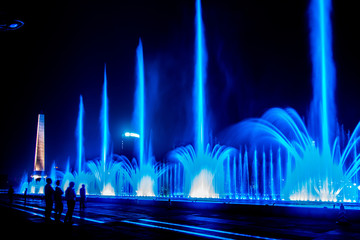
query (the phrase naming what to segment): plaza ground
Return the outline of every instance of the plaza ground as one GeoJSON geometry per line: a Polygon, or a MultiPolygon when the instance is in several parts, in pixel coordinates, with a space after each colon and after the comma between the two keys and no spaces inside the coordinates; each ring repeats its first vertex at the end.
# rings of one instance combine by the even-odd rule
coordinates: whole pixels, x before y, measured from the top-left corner
{"type": "MultiPolygon", "coordinates": [[[[201,239],[205,238],[214,239],[360,239],[360,211],[356,208],[347,211],[350,226],[336,224],[338,217],[338,208],[300,206],[278,207],[270,205],[263,205],[253,206],[241,204],[222,203],[182,201],[151,200],[104,198],[89,198],[84,212],[79,211],[79,204],[76,205],[73,220],[75,224],[71,225],[62,223],[57,224],[53,221],[45,224],[44,217],[45,202],[40,198],[28,199],[26,205],[21,197],[16,198],[11,206],[6,195],[2,195],[0,201],[0,210],[4,220],[2,226],[3,234],[8,232],[11,236],[17,239],[26,235],[28,239],[43,237],[52,237],[72,239],[170,239],[201,239]]],[[[64,213],[66,213],[66,205],[64,200],[64,213]]]]}

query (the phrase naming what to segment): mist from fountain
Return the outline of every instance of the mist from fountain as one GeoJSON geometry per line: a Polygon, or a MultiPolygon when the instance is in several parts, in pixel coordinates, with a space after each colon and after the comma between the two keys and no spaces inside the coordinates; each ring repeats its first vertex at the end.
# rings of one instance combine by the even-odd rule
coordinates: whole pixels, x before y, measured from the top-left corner
{"type": "Polygon", "coordinates": [[[139,44],[136,50],[136,88],[134,98],[134,104],[133,123],[139,134],[139,140],[137,145],[135,146],[137,158],[132,160],[132,162],[127,162],[126,170],[129,181],[137,196],[154,196],[158,194],[158,179],[165,170],[161,170],[159,163],[157,164],[152,152],[151,140],[145,127],[146,119],[146,104],[145,81],[144,59],[143,54],[143,47],[141,39],[139,39],[139,44]]]}
{"type": "MultiPolygon", "coordinates": [[[[194,197],[217,198],[227,197],[254,200],[292,200],[315,201],[357,201],[357,176],[360,169],[360,155],[357,150],[360,139],[360,122],[348,138],[340,131],[336,121],[335,90],[335,66],[332,58],[331,43],[332,45],[330,16],[331,10],[331,0],[313,0],[310,5],[310,40],[313,69],[313,97],[307,122],[292,108],[271,108],[260,118],[249,119],[229,128],[222,137],[223,142],[239,149],[209,143],[206,95],[206,79],[207,53],[205,43],[204,24],[202,18],[201,0],[196,0],[193,102],[193,122],[194,140],[193,145],[175,148],[168,156],[168,160],[172,161],[173,165],[157,162],[152,154],[151,139],[146,123],[146,91],[143,49],[141,38],[136,51],[136,84],[133,120],[135,129],[139,134],[139,140],[136,144],[136,157],[130,161],[126,157],[110,153],[110,133],[109,128],[106,65],[104,69],[104,80],[100,118],[101,130],[101,142],[100,157],[89,161],[85,164],[83,133],[84,109],[82,96],[80,96],[79,111],[76,134],[77,138],[77,172],[70,172],[69,159],[64,173],[51,169],[51,177],[62,178],[62,189],[66,188],[70,181],[75,181],[77,190],[84,183],[89,194],[153,196],[159,195],[170,196],[178,195],[194,197]]],[[[28,181],[24,178],[20,192],[27,186],[31,193],[42,193],[45,179],[28,181]]]]}
{"type": "Polygon", "coordinates": [[[83,131],[83,125],[84,119],[83,121],[84,115],[84,109],[83,98],[81,94],[80,96],[79,109],[77,124],[76,130],[77,146],[77,157],[78,169],[78,173],[81,173],[83,169],[82,168],[83,163],[85,154],[84,153],[83,131]]]}
{"type": "Polygon", "coordinates": [[[183,194],[193,197],[210,198],[218,197],[224,195],[224,180],[225,176],[224,169],[225,160],[229,161],[235,149],[228,147],[216,145],[212,147],[209,143],[207,122],[206,115],[206,78],[207,56],[204,31],[204,26],[202,18],[202,9],[200,0],[196,0],[195,6],[196,10],[195,19],[195,53],[193,97],[193,115],[194,119],[193,123],[194,129],[194,148],[191,144],[185,147],[180,147],[174,150],[170,154],[169,159],[173,159],[182,163],[183,171],[184,185],[182,182],[176,183],[174,188],[180,188],[181,184],[183,187],[183,194]]]}

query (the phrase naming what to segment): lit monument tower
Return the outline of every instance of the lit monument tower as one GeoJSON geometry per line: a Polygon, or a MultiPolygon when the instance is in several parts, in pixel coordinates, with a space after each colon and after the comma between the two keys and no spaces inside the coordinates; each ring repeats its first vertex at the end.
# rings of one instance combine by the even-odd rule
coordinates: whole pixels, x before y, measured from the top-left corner
{"type": "Polygon", "coordinates": [[[44,114],[38,114],[38,122],[37,127],[36,144],[35,152],[34,165],[34,177],[40,177],[44,174],[45,170],[45,131],[44,118],[44,114]]]}

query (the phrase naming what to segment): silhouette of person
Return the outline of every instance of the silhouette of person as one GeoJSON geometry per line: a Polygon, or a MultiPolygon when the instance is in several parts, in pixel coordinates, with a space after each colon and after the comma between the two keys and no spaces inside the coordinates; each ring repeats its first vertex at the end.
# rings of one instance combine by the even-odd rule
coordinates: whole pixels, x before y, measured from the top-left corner
{"type": "Polygon", "coordinates": [[[60,180],[57,180],[54,194],[55,208],[55,222],[60,222],[60,218],[63,211],[63,207],[62,196],[64,192],[62,190],[59,186],[60,186],[60,180]]]}
{"type": "Polygon", "coordinates": [[[52,186],[51,187],[52,181],[51,177],[46,179],[47,184],[46,184],[44,189],[45,199],[46,206],[45,209],[45,221],[50,221],[51,213],[53,208],[53,204],[54,190],[52,186]]]}
{"type": "Polygon", "coordinates": [[[72,217],[75,205],[76,199],[76,194],[74,188],[75,184],[74,182],[70,182],[69,187],[66,189],[65,194],[65,198],[67,201],[67,207],[68,209],[65,218],[64,222],[72,224],[72,217]]]}
{"type": "Polygon", "coordinates": [[[86,193],[85,185],[83,183],[82,186],[80,190],[80,211],[85,209],[85,205],[86,193]]]}
{"type": "Polygon", "coordinates": [[[13,203],[14,191],[13,187],[14,186],[10,185],[8,191],[8,196],[10,205],[11,204],[13,203]]]}
{"type": "Polygon", "coordinates": [[[343,204],[344,203],[341,203],[339,212],[337,221],[336,223],[340,225],[350,225],[350,224],[346,216],[345,208],[343,204]]]}
{"type": "Polygon", "coordinates": [[[340,212],[343,213],[345,212],[345,208],[343,204],[344,203],[341,203],[340,208],[340,212]]]}
{"type": "Polygon", "coordinates": [[[24,192],[24,205],[26,205],[27,196],[27,192],[28,188],[26,188],[24,192]]]}

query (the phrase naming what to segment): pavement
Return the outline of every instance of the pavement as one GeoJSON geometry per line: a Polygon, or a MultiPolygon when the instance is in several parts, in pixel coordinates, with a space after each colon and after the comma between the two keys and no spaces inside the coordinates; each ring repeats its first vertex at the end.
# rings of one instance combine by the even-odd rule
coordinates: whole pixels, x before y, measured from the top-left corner
{"type": "MultiPolygon", "coordinates": [[[[245,214],[240,211],[220,211],[215,209],[177,208],[170,205],[142,204],[131,203],[124,201],[87,201],[85,211],[80,211],[78,201],[75,208],[73,219],[74,224],[56,223],[53,220],[49,222],[44,221],[45,202],[40,199],[28,199],[25,205],[21,198],[15,199],[11,205],[4,195],[0,199],[0,210],[3,220],[1,225],[2,235],[17,239],[26,235],[28,239],[37,239],[41,237],[53,237],[71,239],[180,239],[202,239],[206,238],[213,239],[360,239],[360,222],[354,221],[347,225],[336,224],[336,219],[330,218],[309,218],[290,216],[262,215],[258,212],[254,214],[245,214]]],[[[67,208],[64,200],[64,212],[62,217],[63,221],[67,208]]]]}

